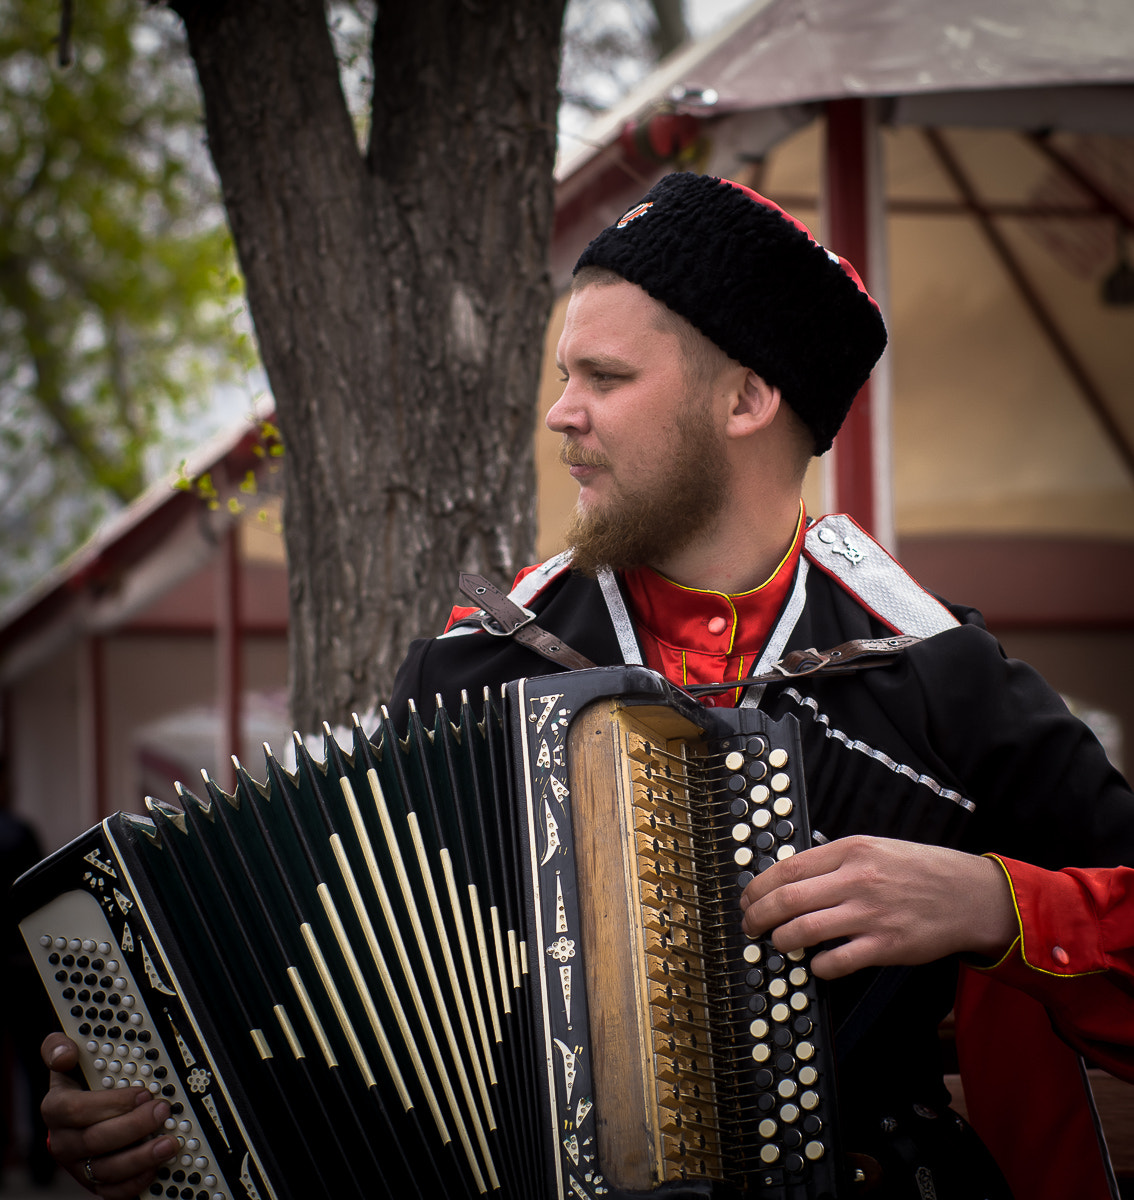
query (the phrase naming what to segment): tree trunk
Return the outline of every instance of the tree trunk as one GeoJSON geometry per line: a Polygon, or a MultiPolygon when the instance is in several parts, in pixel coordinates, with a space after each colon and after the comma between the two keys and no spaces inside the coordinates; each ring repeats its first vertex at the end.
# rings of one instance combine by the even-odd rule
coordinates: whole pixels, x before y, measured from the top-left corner
{"type": "Polygon", "coordinates": [[[533,427],[543,333],[551,296],[546,258],[552,218],[557,66],[563,0],[496,0],[490,5],[441,0],[381,4],[374,36],[373,130],[368,153],[360,154],[340,85],[321,0],[179,0],[205,100],[209,141],[247,283],[249,301],[285,444],[285,534],[289,561],[292,717],[302,731],[364,711],[386,695],[409,639],[438,631],[456,595],[457,571],[474,569],[506,585],[533,552],[535,518],[533,427]]]}
{"type": "Polygon", "coordinates": [[[689,34],[685,19],[683,0],[649,0],[655,16],[655,24],[651,40],[656,59],[661,60],[684,44],[688,40],[689,34]]]}

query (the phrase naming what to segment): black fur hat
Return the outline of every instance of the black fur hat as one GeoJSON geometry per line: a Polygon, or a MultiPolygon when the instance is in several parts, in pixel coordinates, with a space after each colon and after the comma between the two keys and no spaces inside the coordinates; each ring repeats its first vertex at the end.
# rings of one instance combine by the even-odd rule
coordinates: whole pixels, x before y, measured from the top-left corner
{"type": "Polygon", "coordinates": [[[583,252],[574,271],[590,265],[609,268],[688,320],[728,355],[780,389],[785,400],[813,432],[816,455],[828,450],[856,395],[884,350],[887,337],[882,315],[851,264],[816,243],[801,223],[750,188],[713,177],[676,172],[661,179],[639,203],[595,238],[583,252]]]}

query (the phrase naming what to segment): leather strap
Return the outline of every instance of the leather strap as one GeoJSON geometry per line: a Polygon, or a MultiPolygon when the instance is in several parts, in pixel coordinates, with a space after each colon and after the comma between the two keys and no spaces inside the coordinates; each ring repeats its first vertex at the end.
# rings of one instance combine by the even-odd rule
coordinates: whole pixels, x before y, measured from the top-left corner
{"type": "Polygon", "coordinates": [[[462,593],[480,607],[481,613],[476,617],[484,630],[493,636],[510,637],[547,659],[569,670],[579,670],[595,667],[595,663],[566,645],[563,641],[534,623],[535,614],[515,603],[486,578],[477,574],[462,573],[459,577],[459,588],[462,593]]]}
{"type": "MultiPolygon", "coordinates": [[[[685,691],[695,696],[759,684],[780,682],[816,674],[830,675],[891,664],[905,649],[923,640],[910,634],[885,638],[852,640],[826,651],[813,649],[790,651],[764,673],[733,681],[688,687],[685,691]]],[[[480,608],[477,618],[484,631],[494,636],[510,637],[567,670],[588,669],[596,664],[535,623],[535,614],[514,602],[485,577],[469,573],[460,573],[459,590],[480,608]]]]}
{"type": "Polygon", "coordinates": [[[730,690],[751,685],[781,682],[816,674],[830,675],[850,672],[862,669],[890,665],[903,651],[924,639],[908,635],[885,637],[886,638],[852,640],[826,651],[813,649],[791,651],[772,666],[768,672],[732,681],[717,684],[689,686],[684,690],[695,696],[730,690]]]}

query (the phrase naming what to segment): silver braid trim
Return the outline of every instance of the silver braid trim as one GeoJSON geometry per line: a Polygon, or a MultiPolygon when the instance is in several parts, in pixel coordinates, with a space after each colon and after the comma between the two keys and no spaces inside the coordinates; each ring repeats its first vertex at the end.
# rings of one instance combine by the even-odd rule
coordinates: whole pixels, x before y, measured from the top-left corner
{"type": "Polygon", "coordinates": [[[863,754],[877,761],[890,770],[927,788],[944,799],[951,801],[969,812],[976,812],[975,803],[941,784],[929,776],[918,773],[908,765],[898,763],[883,752],[857,739],[853,739],[847,734],[831,725],[830,718],[819,710],[816,700],[809,696],[804,696],[793,687],[786,687],[783,693],[801,706],[811,709],[817,722],[823,726],[826,738],[838,741],[849,749],[863,754]]]}
{"type": "Polygon", "coordinates": [[[810,527],[805,536],[805,552],[818,566],[838,579],[842,586],[885,622],[900,633],[925,638],[960,624],[947,608],[923,588],[877,543],[846,514],[833,514],[824,517],[810,527]]]}
{"type": "MultiPolygon", "coordinates": [[[[804,609],[807,595],[808,562],[801,554],[798,562],[793,589],[782,615],[770,636],[763,652],[751,674],[767,673],[782,656],[788,640],[804,609]]],[[[753,684],[746,690],[741,702],[741,707],[759,708],[767,684],[753,684]]]]}
{"type": "Polygon", "coordinates": [[[628,665],[643,665],[643,659],[634,627],[613,571],[604,566],[597,573],[598,582],[607,605],[609,615],[615,630],[624,663],[628,665]]]}

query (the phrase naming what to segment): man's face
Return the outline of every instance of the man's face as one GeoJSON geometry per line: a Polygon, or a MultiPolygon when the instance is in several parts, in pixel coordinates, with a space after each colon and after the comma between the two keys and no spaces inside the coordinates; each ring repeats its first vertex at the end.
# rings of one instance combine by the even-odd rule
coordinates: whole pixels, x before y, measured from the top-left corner
{"type": "Polygon", "coordinates": [[[601,564],[619,568],[661,564],[704,532],[724,506],[729,478],[722,419],[709,382],[691,380],[679,335],[658,322],[662,306],[634,284],[590,284],[571,296],[557,361],[566,378],[566,390],[547,416],[548,427],[564,435],[561,455],[581,489],[568,537],[577,569],[592,572],[601,564]]]}

